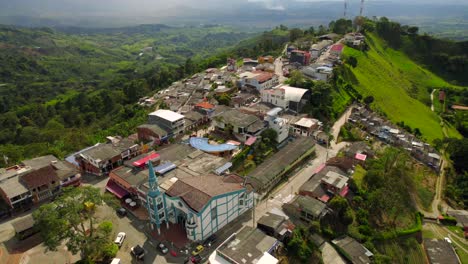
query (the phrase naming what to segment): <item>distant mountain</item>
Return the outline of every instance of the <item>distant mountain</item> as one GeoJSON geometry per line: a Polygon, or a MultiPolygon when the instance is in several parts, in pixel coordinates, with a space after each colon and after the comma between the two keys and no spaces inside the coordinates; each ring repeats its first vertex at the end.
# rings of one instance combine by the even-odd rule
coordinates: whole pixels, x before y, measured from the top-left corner
{"type": "MultiPolygon", "coordinates": [[[[316,1],[304,0],[300,1],[284,0],[241,0],[222,5],[224,1],[206,0],[201,1],[181,0],[174,0],[169,3],[157,0],[134,0],[130,6],[127,0],[98,1],[84,0],[46,0],[40,1],[26,0],[8,1],[0,0],[0,24],[10,24],[31,27],[45,26],[50,27],[78,27],[99,28],[121,27],[144,24],[162,23],[176,25],[223,24],[254,28],[271,28],[280,24],[291,26],[311,26],[326,25],[331,21],[342,17],[344,9],[342,1],[316,1]]],[[[369,17],[376,16],[386,16],[393,20],[408,24],[420,26],[422,31],[434,33],[453,31],[448,37],[468,37],[468,1],[448,1],[443,2],[415,0],[411,1],[395,0],[389,1],[365,1],[364,15],[369,17]]],[[[360,6],[360,0],[350,0],[348,6],[347,17],[352,18],[359,14],[360,6]]]]}

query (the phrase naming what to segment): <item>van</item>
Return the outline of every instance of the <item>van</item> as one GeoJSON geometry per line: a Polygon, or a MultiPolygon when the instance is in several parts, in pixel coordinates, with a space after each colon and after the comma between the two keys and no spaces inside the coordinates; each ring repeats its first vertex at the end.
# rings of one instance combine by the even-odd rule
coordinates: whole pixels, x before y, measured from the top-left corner
{"type": "Polygon", "coordinates": [[[113,258],[112,262],[109,264],[121,264],[121,260],[118,258],[113,258]]]}

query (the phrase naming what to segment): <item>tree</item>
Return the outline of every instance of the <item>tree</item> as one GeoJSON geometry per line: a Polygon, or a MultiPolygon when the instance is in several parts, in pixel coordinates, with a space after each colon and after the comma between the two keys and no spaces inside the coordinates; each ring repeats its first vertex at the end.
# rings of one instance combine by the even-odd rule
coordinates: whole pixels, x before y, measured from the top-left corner
{"type": "Polygon", "coordinates": [[[301,29],[297,28],[294,28],[289,31],[289,38],[291,42],[293,42],[304,35],[304,33],[301,29]]]}
{"type": "Polygon", "coordinates": [[[356,57],[352,56],[349,56],[347,61],[354,69],[357,65],[357,61],[356,57]]]}
{"type": "Polygon", "coordinates": [[[96,208],[104,204],[106,200],[112,200],[111,196],[103,196],[97,188],[87,186],[76,188],[71,187],[63,189],[63,194],[53,202],[42,206],[32,214],[39,229],[48,231],[41,233],[45,246],[50,250],[56,250],[65,241],[67,248],[74,254],[80,252],[83,260],[96,260],[102,258],[112,250],[112,248],[108,248],[112,242],[110,239],[110,234],[112,230],[112,222],[103,222],[98,225],[96,215],[95,217],[96,208]]]}
{"type": "Polygon", "coordinates": [[[317,35],[321,36],[322,35],[326,34],[327,33],[327,29],[322,25],[319,25],[317,35]]]}
{"type": "Polygon", "coordinates": [[[373,101],[374,103],[374,97],[372,96],[366,96],[363,101],[365,101],[363,102],[367,105],[370,105],[373,101]]]}
{"type": "Polygon", "coordinates": [[[262,141],[263,141],[267,144],[273,147],[277,142],[277,137],[278,133],[273,129],[269,128],[267,129],[266,129],[261,133],[262,141]]]}

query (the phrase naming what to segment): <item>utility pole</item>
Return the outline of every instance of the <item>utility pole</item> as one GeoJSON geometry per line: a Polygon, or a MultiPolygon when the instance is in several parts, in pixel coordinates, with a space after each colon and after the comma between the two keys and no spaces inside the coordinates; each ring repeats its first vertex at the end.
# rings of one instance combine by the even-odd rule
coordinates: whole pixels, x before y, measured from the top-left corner
{"type": "Polygon", "coordinates": [[[364,0],[361,0],[360,13],[361,18],[363,14],[364,3],[364,0]]]}
{"type": "Polygon", "coordinates": [[[253,212],[252,210],[253,215],[252,219],[253,223],[253,228],[257,227],[255,225],[255,220],[256,222],[255,217],[255,209],[256,211],[255,204],[255,198],[256,200],[255,195],[255,191],[254,189],[253,198],[253,212]]]}
{"type": "Polygon", "coordinates": [[[344,0],[344,12],[343,16],[346,20],[347,12],[347,0],[344,0]]]}

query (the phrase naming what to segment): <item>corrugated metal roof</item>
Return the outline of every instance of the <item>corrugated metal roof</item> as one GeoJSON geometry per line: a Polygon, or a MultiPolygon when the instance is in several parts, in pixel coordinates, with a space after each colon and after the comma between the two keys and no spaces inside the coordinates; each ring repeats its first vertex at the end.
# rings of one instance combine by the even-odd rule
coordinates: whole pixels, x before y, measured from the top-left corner
{"type": "Polygon", "coordinates": [[[233,164],[231,162],[227,162],[227,163],[220,167],[215,170],[215,173],[218,175],[220,175],[231,167],[232,167],[233,164]]]}
{"type": "Polygon", "coordinates": [[[162,174],[163,174],[172,170],[176,168],[177,166],[171,162],[167,162],[154,168],[155,173],[162,174]]]}

